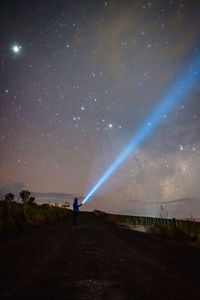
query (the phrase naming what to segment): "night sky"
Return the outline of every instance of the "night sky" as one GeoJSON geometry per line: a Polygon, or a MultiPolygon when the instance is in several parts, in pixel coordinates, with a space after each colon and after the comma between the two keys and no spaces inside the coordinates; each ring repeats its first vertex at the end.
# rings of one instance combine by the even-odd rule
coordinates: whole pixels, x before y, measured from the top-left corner
{"type": "MultiPolygon", "coordinates": [[[[67,197],[73,199],[74,195],[82,197],[92,187],[135,132],[142,124],[153,108],[169,90],[175,80],[200,52],[200,1],[142,1],[113,1],[13,1],[0,1],[0,148],[1,168],[0,187],[25,187],[32,192],[49,193],[65,193],[67,197]]],[[[172,216],[200,216],[200,118],[199,83],[190,93],[169,115],[164,116],[163,121],[150,137],[140,146],[99,190],[94,199],[83,207],[88,210],[96,208],[106,211],[135,214],[154,214],[162,203],[172,216]]]]}

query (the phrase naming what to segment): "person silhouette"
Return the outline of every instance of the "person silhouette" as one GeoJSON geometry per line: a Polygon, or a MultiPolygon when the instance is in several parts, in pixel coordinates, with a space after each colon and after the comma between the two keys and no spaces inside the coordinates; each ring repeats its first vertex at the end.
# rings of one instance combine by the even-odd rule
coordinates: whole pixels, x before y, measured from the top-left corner
{"type": "Polygon", "coordinates": [[[78,204],[78,198],[74,198],[73,209],[73,225],[77,225],[77,218],[79,210],[79,207],[82,206],[82,202],[81,204],[78,204]]]}

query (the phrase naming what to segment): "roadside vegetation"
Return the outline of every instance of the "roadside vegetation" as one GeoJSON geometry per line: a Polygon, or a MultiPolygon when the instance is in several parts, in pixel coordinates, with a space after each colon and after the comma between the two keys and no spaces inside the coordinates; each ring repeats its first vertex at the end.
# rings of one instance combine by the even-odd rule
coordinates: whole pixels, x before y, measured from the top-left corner
{"type": "Polygon", "coordinates": [[[11,229],[19,229],[24,227],[28,225],[32,226],[41,224],[42,223],[52,221],[56,219],[65,217],[70,214],[69,210],[64,207],[53,206],[48,204],[37,205],[34,197],[31,197],[30,191],[26,190],[22,190],[20,194],[21,202],[14,201],[15,195],[11,193],[6,194],[0,202],[0,231],[11,229]]]}
{"type": "Polygon", "coordinates": [[[184,220],[172,218],[172,219],[168,218],[167,215],[162,206],[161,207],[159,213],[159,217],[132,216],[128,215],[121,215],[105,213],[99,211],[95,211],[95,214],[101,216],[110,222],[117,225],[122,226],[126,226],[132,229],[147,232],[145,233],[156,234],[163,236],[169,236],[176,239],[183,240],[188,240],[200,243],[200,222],[196,222],[195,220],[184,220]],[[140,229],[143,228],[143,230],[140,229]]]}

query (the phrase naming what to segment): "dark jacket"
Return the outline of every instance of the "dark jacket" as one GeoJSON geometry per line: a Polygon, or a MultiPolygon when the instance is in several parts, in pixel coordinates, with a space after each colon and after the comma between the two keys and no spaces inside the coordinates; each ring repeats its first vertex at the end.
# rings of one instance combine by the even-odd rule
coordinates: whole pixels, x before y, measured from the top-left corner
{"type": "Polygon", "coordinates": [[[73,206],[74,212],[79,212],[79,207],[83,204],[79,204],[75,201],[74,200],[73,206]]]}

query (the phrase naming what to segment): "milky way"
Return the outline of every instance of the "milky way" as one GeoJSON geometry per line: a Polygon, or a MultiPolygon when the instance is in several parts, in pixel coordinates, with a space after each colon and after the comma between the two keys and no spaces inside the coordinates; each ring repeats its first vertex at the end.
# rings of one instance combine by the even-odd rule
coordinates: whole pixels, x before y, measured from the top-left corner
{"type": "MultiPolygon", "coordinates": [[[[200,54],[200,4],[196,1],[118,1],[44,1],[39,2],[15,1],[1,3],[0,24],[1,31],[0,52],[0,70],[1,74],[0,99],[0,120],[1,186],[19,183],[33,192],[50,192],[83,195],[97,180],[149,114],[152,109],[169,90],[174,80],[196,56],[200,54]]],[[[200,121],[199,84],[190,92],[189,99],[183,99],[171,114],[164,116],[163,122],[149,139],[138,148],[99,191],[94,202],[89,203],[85,209],[97,208],[110,211],[145,214],[154,210],[154,203],[172,203],[176,199],[190,199],[200,197],[200,121]]],[[[192,209],[187,200],[184,205],[185,211],[180,213],[187,216],[200,206],[197,200],[192,209]]]]}

